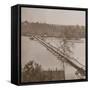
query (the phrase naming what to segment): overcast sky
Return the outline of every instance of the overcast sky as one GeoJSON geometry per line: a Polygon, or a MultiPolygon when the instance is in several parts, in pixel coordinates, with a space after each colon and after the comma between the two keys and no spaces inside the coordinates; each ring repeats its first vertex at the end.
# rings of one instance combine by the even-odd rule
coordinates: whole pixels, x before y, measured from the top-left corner
{"type": "Polygon", "coordinates": [[[34,22],[47,23],[52,24],[67,25],[85,25],[85,11],[81,11],[69,10],[62,10],[58,9],[60,10],[54,9],[55,10],[51,9],[47,9],[35,8],[24,8],[24,6],[21,10],[21,21],[24,22],[22,21],[34,22]]]}

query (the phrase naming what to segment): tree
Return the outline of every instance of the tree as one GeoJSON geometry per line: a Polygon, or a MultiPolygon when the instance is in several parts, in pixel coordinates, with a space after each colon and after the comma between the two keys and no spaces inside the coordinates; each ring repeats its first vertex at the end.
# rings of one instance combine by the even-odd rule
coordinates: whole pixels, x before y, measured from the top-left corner
{"type": "Polygon", "coordinates": [[[24,66],[22,74],[22,81],[26,82],[25,81],[27,82],[28,81],[38,81],[42,80],[41,74],[42,76],[42,70],[41,65],[38,64],[33,61],[31,61],[29,62],[24,66]]]}

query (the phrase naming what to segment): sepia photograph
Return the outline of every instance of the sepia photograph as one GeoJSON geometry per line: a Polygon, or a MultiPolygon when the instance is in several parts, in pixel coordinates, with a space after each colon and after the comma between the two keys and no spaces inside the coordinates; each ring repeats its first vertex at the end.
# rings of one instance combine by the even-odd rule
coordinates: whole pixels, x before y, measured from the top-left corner
{"type": "Polygon", "coordinates": [[[55,81],[74,80],[82,80],[86,79],[86,36],[86,13],[84,10],[80,10],[56,9],[38,8],[28,7],[21,7],[21,81],[22,83],[33,82],[55,81]]]}

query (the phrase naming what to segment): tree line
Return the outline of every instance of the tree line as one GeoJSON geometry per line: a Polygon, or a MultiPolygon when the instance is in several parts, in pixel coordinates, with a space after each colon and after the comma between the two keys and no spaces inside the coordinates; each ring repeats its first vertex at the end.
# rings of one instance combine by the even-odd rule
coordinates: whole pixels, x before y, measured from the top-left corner
{"type": "Polygon", "coordinates": [[[44,36],[45,35],[49,37],[58,37],[63,38],[64,37],[62,33],[64,32],[68,33],[66,35],[68,36],[66,37],[70,39],[73,38],[77,39],[80,38],[84,38],[85,36],[85,26],[75,25],[56,25],[54,24],[40,23],[39,22],[33,23],[34,22],[30,23],[26,21],[21,23],[22,34],[30,34],[28,33],[32,34],[36,34],[44,36]]]}

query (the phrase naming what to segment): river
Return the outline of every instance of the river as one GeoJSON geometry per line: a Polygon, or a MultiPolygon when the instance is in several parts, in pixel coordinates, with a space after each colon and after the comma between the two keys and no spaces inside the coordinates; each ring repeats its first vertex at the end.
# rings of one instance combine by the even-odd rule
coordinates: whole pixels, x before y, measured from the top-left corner
{"type": "MultiPolygon", "coordinates": [[[[43,70],[49,70],[47,69],[55,70],[57,68],[59,70],[63,70],[63,65],[61,61],[59,60],[50,52],[42,45],[37,41],[35,40],[31,40],[30,37],[22,36],[21,37],[21,63],[22,69],[25,65],[25,64],[29,63],[28,62],[33,60],[34,61],[42,66],[43,70]]],[[[72,56],[74,56],[81,64],[85,65],[85,39],[82,39],[81,42],[74,41],[74,46],[72,50],[73,52],[72,56]]],[[[76,69],[71,66],[67,63],[63,63],[65,64],[65,77],[67,80],[70,79],[77,79],[76,75],[75,74],[76,69]]],[[[56,38],[46,38],[45,41],[58,48],[60,45],[60,39],[56,38]]]]}

